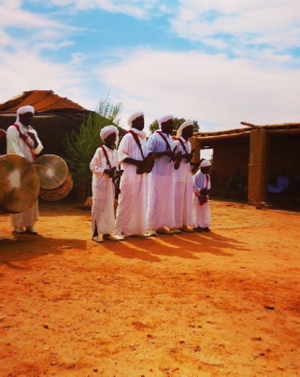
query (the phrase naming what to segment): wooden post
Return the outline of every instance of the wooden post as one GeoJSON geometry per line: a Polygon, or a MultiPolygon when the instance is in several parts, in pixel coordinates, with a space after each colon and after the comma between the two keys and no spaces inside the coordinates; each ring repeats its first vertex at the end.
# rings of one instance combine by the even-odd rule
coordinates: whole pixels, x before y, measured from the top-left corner
{"type": "Polygon", "coordinates": [[[199,139],[196,139],[198,138],[194,136],[190,138],[191,146],[192,151],[194,148],[195,150],[195,151],[193,155],[192,162],[196,162],[195,163],[200,161],[200,157],[201,143],[199,139]]]}
{"type": "Polygon", "coordinates": [[[256,129],[251,131],[250,138],[250,147],[249,166],[248,189],[248,201],[256,205],[260,204],[266,200],[267,193],[266,176],[266,166],[267,144],[267,131],[263,129],[256,129]]]}
{"type": "MultiPolygon", "coordinates": [[[[199,163],[200,159],[200,155],[201,145],[201,141],[194,136],[190,139],[191,144],[191,148],[192,150],[195,149],[191,163],[199,163]]],[[[191,170],[193,174],[198,170],[198,166],[192,165],[191,170]]]]}

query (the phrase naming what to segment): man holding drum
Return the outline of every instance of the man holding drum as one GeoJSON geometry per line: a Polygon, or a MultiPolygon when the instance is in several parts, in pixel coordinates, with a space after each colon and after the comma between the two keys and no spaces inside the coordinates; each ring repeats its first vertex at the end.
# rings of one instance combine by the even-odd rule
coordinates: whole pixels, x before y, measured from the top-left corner
{"type": "MultiPolygon", "coordinates": [[[[31,162],[35,160],[35,155],[39,154],[43,148],[42,144],[38,137],[36,131],[29,125],[34,115],[34,108],[29,105],[20,107],[17,111],[17,118],[15,124],[10,126],[7,130],[7,154],[16,154],[24,157],[31,162]]],[[[19,234],[21,233],[38,234],[34,227],[35,222],[38,220],[38,201],[37,199],[33,206],[28,210],[24,212],[15,214],[11,214],[11,223],[14,228],[14,232],[19,234]]]]}

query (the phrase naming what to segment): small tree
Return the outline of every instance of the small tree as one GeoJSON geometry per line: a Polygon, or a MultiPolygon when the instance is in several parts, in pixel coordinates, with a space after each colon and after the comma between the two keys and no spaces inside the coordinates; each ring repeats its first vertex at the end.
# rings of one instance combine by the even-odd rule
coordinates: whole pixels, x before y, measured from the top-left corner
{"type": "Polygon", "coordinates": [[[90,162],[97,148],[103,144],[99,136],[99,133],[102,128],[110,124],[118,125],[120,120],[120,116],[122,108],[122,104],[120,103],[113,104],[108,95],[99,101],[98,105],[94,113],[91,113],[81,125],[79,131],[73,131],[66,137],[65,146],[67,154],[66,161],[69,167],[70,172],[74,181],[74,186],[80,186],[82,183],[90,185],[92,174],[89,168],[90,162]]]}
{"type": "MultiPolygon", "coordinates": [[[[182,123],[186,121],[186,119],[182,118],[176,118],[175,116],[174,121],[174,125],[173,132],[178,130],[182,123]]],[[[150,124],[149,129],[151,133],[151,134],[155,132],[158,128],[159,129],[158,121],[156,120],[155,120],[150,124]]],[[[198,121],[194,121],[194,127],[193,125],[194,131],[194,132],[198,132],[199,130],[199,126],[197,122],[198,121]]]]}

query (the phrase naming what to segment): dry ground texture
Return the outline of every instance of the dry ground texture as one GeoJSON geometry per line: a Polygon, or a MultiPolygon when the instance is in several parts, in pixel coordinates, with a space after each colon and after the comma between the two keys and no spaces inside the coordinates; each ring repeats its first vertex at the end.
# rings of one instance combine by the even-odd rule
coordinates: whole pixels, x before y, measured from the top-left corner
{"type": "Polygon", "coordinates": [[[211,201],[213,223],[211,233],[197,234],[164,235],[147,240],[131,237],[122,242],[107,241],[102,244],[93,243],[90,238],[90,213],[69,202],[40,202],[40,219],[37,225],[39,236],[12,234],[8,215],[0,215],[0,272],[1,284],[0,307],[0,377],[31,376],[109,376],[143,377],[170,376],[178,377],[211,376],[300,376],[300,292],[299,288],[300,256],[299,234],[300,214],[269,209],[260,210],[245,204],[211,201]]]}

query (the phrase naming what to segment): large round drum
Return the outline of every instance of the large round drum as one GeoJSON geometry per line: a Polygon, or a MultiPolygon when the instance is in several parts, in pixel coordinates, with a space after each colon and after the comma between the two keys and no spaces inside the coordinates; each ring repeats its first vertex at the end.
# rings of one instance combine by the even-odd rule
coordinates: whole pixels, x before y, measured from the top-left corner
{"type": "Polygon", "coordinates": [[[43,200],[50,201],[58,201],[64,199],[70,192],[73,186],[73,182],[72,178],[70,174],[69,175],[68,173],[67,178],[62,186],[57,189],[51,190],[46,190],[40,189],[40,196],[43,200]]]}
{"type": "Polygon", "coordinates": [[[37,199],[38,199],[40,188],[39,178],[33,165],[24,157],[14,154],[8,154],[0,157],[0,207],[3,212],[1,213],[17,213],[24,212],[31,208],[37,199]]]}
{"type": "Polygon", "coordinates": [[[63,185],[67,178],[68,172],[68,167],[65,161],[60,157],[56,155],[50,154],[46,154],[39,157],[35,160],[35,165],[40,181],[40,185],[41,189],[46,190],[52,190],[57,189],[63,185]]]}

